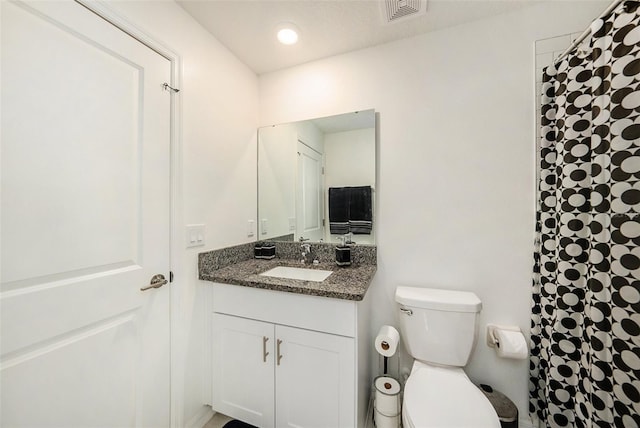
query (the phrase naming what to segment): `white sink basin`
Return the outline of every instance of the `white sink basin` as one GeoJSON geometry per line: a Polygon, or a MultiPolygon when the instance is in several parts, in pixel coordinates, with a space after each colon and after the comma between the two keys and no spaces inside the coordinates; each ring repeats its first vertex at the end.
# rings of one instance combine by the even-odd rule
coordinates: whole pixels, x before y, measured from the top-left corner
{"type": "Polygon", "coordinates": [[[321,282],[331,275],[333,271],[315,269],[301,268],[279,266],[262,273],[259,275],[274,277],[310,281],[321,282]]]}

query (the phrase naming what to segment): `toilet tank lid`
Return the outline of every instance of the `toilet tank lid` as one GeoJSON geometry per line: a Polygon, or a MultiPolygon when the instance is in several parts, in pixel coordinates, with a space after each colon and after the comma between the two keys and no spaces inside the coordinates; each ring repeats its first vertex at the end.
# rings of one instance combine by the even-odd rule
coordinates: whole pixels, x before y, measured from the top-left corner
{"type": "Polygon", "coordinates": [[[482,309],[482,304],[478,296],[472,292],[452,290],[435,289],[431,288],[413,287],[399,286],[396,290],[395,300],[399,303],[408,306],[429,309],[456,312],[478,312],[482,309]]]}

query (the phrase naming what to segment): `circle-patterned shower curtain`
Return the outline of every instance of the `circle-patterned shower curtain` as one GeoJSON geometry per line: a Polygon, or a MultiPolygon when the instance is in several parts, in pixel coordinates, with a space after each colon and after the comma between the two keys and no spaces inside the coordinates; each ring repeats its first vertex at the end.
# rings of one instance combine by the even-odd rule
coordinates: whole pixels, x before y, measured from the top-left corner
{"type": "Polygon", "coordinates": [[[593,22],[591,36],[586,45],[545,70],[543,78],[540,176],[533,295],[530,372],[530,414],[543,427],[640,427],[640,111],[640,12],[637,2],[626,2],[609,15],[593,22]]]}

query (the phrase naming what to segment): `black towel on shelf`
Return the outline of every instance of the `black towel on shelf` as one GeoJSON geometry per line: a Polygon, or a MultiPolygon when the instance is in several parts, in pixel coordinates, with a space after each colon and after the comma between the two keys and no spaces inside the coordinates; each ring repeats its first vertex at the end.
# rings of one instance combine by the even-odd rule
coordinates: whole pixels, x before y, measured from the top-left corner
{"type": "Polygon", "coordinates": [[[372,230],[372,221],[361,221],[349,220],[349,231],[355,234],[371,234],[372,230]]]}
{"type": "Polygon", "coordinates": [[[332,234],[336,234],[343,235],[349,233],[350,229],[350,227],[349,222],[329,222],[330,229],[330,233],[332,234]]]}
{"type": "Polygon", "coordinates": [[[349,232],[349,207],[350,203],[349,199],[350,193],[349,188],[342,187],[338,188],[329,188],[329,218],[330,234],[345,234],[349,232]]]}
{"type": "Polygon", "coordinates": [[[369,186],[361,186],[357,187],[351,187],[329,188],[329,225],[331,234],[345,234],[350,232],[354,234],[371,234],[372,230],[372,188],[369,186]]]}
{"type": "Polygon", "coordinates": [[[349,208],[349,227],[351,233],[358,234],[371,234],[372,228],[372,188],[369,186],[362,186],[358,187],[350,187],[349,208]]]}

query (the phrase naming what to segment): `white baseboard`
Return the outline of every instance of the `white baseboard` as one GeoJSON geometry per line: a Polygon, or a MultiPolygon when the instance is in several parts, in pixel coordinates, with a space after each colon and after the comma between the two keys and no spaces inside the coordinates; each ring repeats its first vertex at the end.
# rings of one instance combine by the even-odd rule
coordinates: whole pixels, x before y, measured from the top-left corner
{"type": "Polygon", "coordinates": [[[526,417],[528,418],[519,418],[518,423],[519,428],[536,428],[530,418],[526,417]]]}
{"type": "Polygon", "coordinates": [[[191,417],[185,425],[185,428],[201,428],[213,417],[215,413],[210,406],[203,405],[200,410],[196,414],[191,417]]]}

